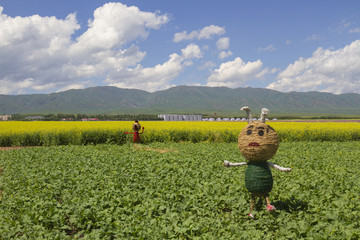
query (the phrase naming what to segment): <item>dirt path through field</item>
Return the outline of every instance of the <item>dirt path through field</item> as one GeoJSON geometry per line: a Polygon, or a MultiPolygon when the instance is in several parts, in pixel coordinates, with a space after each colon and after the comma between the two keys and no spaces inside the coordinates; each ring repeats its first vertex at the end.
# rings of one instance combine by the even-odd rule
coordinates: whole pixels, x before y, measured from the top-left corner
{"type": "Polygon", "coordinates": [[[172,152],[178,153],[178,151],[171,148],[170,149],[168,148],[160,149],[156,148],[152,148],[148,146],[133,145],[135,146],[133,147],[139,150],[148,151],[153,151],[161,153],[172,152]]]}

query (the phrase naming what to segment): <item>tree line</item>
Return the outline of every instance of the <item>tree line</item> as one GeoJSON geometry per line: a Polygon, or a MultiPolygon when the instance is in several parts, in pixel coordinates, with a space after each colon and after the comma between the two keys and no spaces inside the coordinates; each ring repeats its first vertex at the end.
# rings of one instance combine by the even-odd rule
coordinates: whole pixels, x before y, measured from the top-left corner
{"type": "Polygon", "coordinates": [[[76,121],[89,120],[110,121],[126,121],[143,120],[160,121],[164,119],[158,117],[158,115],[154,114],[74,114],[59,113],[55,114],[11,114],[11,120],[16,121],[32,121],[36,120],[47,121],[76,121]]]}

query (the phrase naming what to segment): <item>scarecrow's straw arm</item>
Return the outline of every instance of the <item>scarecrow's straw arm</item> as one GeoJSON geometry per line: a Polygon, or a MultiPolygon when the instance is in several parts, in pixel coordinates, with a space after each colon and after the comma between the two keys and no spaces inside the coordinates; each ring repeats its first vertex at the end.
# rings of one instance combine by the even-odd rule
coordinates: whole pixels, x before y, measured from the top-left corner
{"type": "Polygon", "coordinates": [[[225,160],[223,164],[223,165],[227,167],[230,167],[243,166],[248,164],[246,162],[234,163],[229,162],[225,160]]]}
{"type": "Polygon", "coordinates": [[[270,162],[267,162],[269,166],[273,167],[273,168],[278,170],[281,171],[285,172],[289,172],[293,169],[289,168],[286,168],[282,167],[270,162]]]}

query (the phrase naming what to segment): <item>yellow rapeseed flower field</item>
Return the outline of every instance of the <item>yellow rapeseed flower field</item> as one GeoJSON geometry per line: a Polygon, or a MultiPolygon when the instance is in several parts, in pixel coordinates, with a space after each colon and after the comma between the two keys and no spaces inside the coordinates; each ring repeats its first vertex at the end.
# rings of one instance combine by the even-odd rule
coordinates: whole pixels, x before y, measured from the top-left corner
{"type": "MultiPolygon", "coordinates": [[[[31,122],[17,121],[5,121],[0,123],[0,146],[44,145],[52,145],[102,143],[122,143],[128,141],[131,136],[125,135],[125,131],[132,131],[131,126],[133,122],[127,121],[89,121],[85,122],[75,121],[35,121],[31,122]]],[[[173,141],[179,142],[184,141],[199,142],[203,141],[216,142],[233,142],[237,141],[237,137],[243,127],[246,126],[247,122],[198,122],[152,121],[140,121],[141,125],[146,128],[141,137],[144,142],[149,142],[158,141],[162,142],[173,141]]],[[[275,129],[280,137],[281,141],[337,141],[360,140],[360,122],[270,122],[266,122],[275,129]]]]}

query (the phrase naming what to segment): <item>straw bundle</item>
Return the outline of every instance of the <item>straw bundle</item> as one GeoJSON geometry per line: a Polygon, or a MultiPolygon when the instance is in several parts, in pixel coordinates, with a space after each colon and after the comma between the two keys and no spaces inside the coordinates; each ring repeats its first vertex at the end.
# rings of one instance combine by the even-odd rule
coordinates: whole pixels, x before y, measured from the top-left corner
{"type": "Polygon", "coordinates": [[[132,129],[136,132],[140,131],[141,127],[140,123],[136,122],[132,125],[132,129]]]}
{"type": "Polygon", "coordinates": [[[279,140],[275,130],[265,123],[259,122],[252,122],[246,126],[240,133],[238,139],[238,147],[244,157],[250,162],[254,161],[257,162],[261,162],[266,161],[275,155],[279,145],[279,140]]]}

